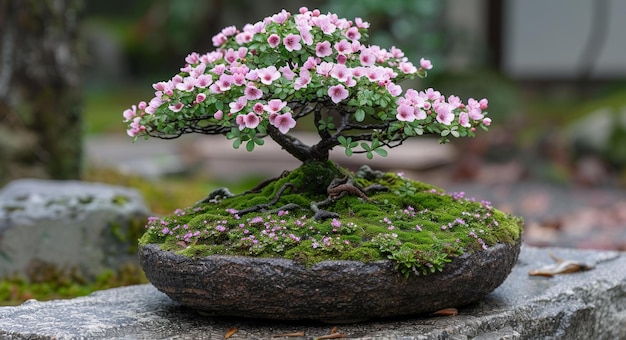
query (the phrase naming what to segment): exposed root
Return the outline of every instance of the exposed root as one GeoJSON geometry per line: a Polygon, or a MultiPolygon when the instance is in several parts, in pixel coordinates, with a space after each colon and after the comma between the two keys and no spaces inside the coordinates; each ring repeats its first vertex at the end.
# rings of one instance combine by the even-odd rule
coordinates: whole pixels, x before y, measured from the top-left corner
{"type": "MultiPolygon", "coordinates": [[[[311,202],[309,208],[314,213],[313,219],[317,221],[340,217],[338,213],[322,209],[322,207],[329,205],[347,195],[355,196],[367,201],[371,201],[366,192],[386,191],[390,189],[386,186],[378,184],[371,185],[364,189],[357,186],[351,177],[346,176],[342,178],[336,178],[327,186],[327,198],[321,201],[315,202],[311,202]]],[[[287,188],[294,188],[294,185],[290,183],[285,183],[277,192],[273,199],[267,203],[257,205],[241,210],[236,213],[240,216],[257,211],[273,213],[280,211],[305,210],[307,209],[294,203],[290,203],[274,209],[270,209],[273,205],[277,203],[281,196],[287,188]]],[[[287,176],[288,172],[283,172],[280,177],[263,182],[256,187],[247,192],[258,192],[274,180],[287,176]]]]}
{"type": "Polygon", "coordinates": [[[236,212],[240,217],[248,213],[259,211],[265,212],[270,209],[270,207],[277,203],[284,191],[288,188],[292,188],[295,186],[290,183],[285,183],[277,192],[273,199],[268,202],[263,204],[258,204],[249,208],[244,209],[236,212]]]}

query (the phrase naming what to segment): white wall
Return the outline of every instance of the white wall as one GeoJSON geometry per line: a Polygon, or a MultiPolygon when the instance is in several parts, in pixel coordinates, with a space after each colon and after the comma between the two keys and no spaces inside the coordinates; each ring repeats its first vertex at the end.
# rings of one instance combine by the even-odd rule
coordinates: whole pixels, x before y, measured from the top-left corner
{"type": "MultiPolygon", "coordinates": [[[[503,71],[513,77],[526,78],[552,78],[571,79],[577,77],[582,71],[581,66],[590,64],[581,60],[591,32],[592,7],[595,0],[506,0],[503,22],[503,51],[502,59],[503,71]]],[[[591,68],[593,78],[613,79],[626,77],[626,0],[608,0],[610,8],[608,19],[609,23],[605,42],[591,68]]]]}

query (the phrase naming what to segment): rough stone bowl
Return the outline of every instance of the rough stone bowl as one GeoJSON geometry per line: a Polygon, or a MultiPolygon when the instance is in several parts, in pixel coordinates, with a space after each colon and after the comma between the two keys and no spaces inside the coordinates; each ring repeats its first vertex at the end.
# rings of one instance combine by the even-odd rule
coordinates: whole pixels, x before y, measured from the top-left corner
{"type": "Polygon", "coordinates": [[[139,259],[147,277],[154,286],[178,303],[195,309],[206,315],[288,320],[312,320],[336,323],[365,321],[369,319],[424,314],[450,307],[459,307],[479,300],[499,286],[510,273],[520,253],[521,237],[515,245],[499,244],[482,251],[462,255],[446,265],[443,271],[428,275],[405,277],[398,272],[391,261],[382,261],[367,263],[356,261],[324,261],[308,268],[288,259],[216,255],[193,259],[167,251],[161,250],[159,245],[151,244],[139,247],[139,259]]]}

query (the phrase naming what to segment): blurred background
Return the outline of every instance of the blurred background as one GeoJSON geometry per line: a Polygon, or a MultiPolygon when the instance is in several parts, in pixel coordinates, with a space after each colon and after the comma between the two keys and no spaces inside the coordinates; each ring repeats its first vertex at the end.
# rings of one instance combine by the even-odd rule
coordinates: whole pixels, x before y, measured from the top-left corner
{"type": "MultiPolygon", "coordinates": [[[[155,213],[167,213],[193,203],[215,188],[226,185],[239,193],[263,179],[299,165],[271,143],[249,154],[244,150],[234,150],[224,137],[184,136],[174,141],[140,140],[133,144],[122,121],[122,111],[153,96],[152,83],[171,78],[184,63],[184,57],[192,51],[207,52],[213,49],[210,38],[226,26],[253,23],[284,8],[295,14],[302,5],[348,18],[361,17],[370,22],[371,43],[385,47],[398,46],[414,63],[424,56],[436,65],[427,78],[411,85],[418,88],[434,87],[447,95],[489,99],[489,113],[494,123],[488,133],[480,132],[476,138],[458,140],[448,145],[438,145],[436,139],[423,138],[391,151],[389,157],[371,160],[372,168],[403,172],[416,179],[491,200],[497,208],[523,216],[527,222],[526,239],[531,244],[626,250],[626,43],[626,22],[619,16],[626,12],[625,0],[445,0],[359,0],[263,1],[241,0],[139,0],[135,1],[25,0],[0,0],[0,186],[16,178],[84,179],[139,188],[155,213]]],[[[368,161],[363,158],[346,159],[340,152],[332,157],[351,169],[368,161]]]]}

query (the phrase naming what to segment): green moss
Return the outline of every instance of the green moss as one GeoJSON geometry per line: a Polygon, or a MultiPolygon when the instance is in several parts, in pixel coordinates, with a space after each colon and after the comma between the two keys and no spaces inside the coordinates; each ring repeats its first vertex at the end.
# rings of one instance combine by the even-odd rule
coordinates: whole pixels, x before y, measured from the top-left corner
{"type": "Polygon", "coordinates": [[[0,305],[18,305],[29,299],[36,299],[41,301],[64,298],[70,298],[87,295],[97,290],[144,283],[148,282],[143,272],[138,266],[128,265],[116,270],[105,270],[92,281],[87,280],[78,274],[75,269],[67,271],[59,269],[56,265],[44,263],[36,263],[27,278],[17,276],[0,281],[0,305]]]}
{"type": "Polygon", "coordinates": [[[339,214],[339,219],[318,221],[312,219],[311,202],[320,202],[327,198],[326,189],[333,179],[342,178],[349,173],[330,163],[307,163],[287,175],[269,183],[258,192],[246,193],[214,203],[203,204],[179,210],[161,219],[151,222],[148,230],[140,240],[140,244],[156,243],[187,256],[200,257],[215,254],[224,254],[290,258],[307,265],[326,260],[357,260],[365,262],[388,259],[395,260],[400,270],[407,275],[411,273],[428,273],[439,270],[454,257],[466,252],[478,251],[499,243],[513,244],[521,236],[522,220],[499,211],[488,204],[456,193],[450,194],[430,185],[386,173],[382,178],[369,180],[358,178],[354,182],[362,188],[375,184],[385,186],[390,190],[371,193],[368,200],[348,195],[320,208],[339,214]],[[258,211],[239,216],[235,211],[268,204],[274,200],[275,204],[258,211]],[[277,193],[287,184],[293,185],[277,198],[277,193]],[[287,204],[293,204],[288,212],[279,210],[287,204]],[[294,210],[293,203],[300,207],[294,210]]]}

